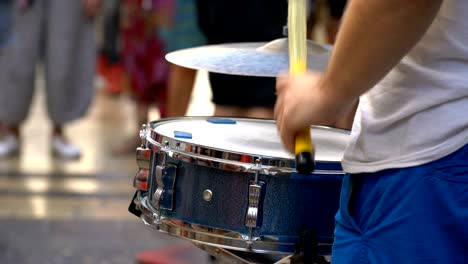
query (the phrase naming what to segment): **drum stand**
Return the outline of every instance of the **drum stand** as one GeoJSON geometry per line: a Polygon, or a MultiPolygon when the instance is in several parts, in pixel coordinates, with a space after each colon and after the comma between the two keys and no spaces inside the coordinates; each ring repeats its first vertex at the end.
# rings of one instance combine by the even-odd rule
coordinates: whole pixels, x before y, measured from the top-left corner
{"type": "Polygon", "coordinates": [[[248,252],[232,251],[218,247],[194,242],[194,245],[203,250],[212,256],[216,258],[217,263],[228,264],[260,264],[258,263],[267,264],[325,264],[330,262],[324,258],[320,261],[311,263],[310,261],[305,261],[303,255],[271,255],[251,253],[248,252]]]}

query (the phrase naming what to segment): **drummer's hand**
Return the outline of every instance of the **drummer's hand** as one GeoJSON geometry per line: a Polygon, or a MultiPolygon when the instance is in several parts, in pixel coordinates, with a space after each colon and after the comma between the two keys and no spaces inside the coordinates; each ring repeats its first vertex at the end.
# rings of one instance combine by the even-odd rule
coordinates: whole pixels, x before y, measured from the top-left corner
{"type": "Polygon", "coordinates": [[[320,75],[315,73],[308,72],[304,75],[292,76],[284,75],[278,78],[276,87],[277,99],[275,107],[275,118],[277,122],[277,126],[283,143],[287,150],[294,154],[295,138],[296,133],[304,128],[309,129],[309,125],[319,125],[332,126],[350,111],[355,101],[347,102],[341,98],[330,93],[320,75]]]}
{"type": "Polygon", "coordinates": [[[97,14],[101,6],[102,2],[102,0],[83,0],[84,9],[86,16],[88,16],[90,18],[94,18],[97,14]]]}

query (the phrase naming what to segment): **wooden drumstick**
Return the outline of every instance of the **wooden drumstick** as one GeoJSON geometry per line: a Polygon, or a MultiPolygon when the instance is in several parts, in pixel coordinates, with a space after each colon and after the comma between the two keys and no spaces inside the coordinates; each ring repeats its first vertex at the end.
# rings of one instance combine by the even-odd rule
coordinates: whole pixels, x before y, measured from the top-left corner
{"type": "MultiPolygon", "coordinates": [[[[307,22],[306,5],[306,0],[288,0],[288,32],[289,52],[290,74],[305,74],[307,69],[307,49],[306,26],[307,22]]],[[[300,131],[295,137],[295,148],[296,168],[299,173],[303,174],[307,174],[313,171],[315,166],[314,157],[314,150],[310,134],[310,129],[307,128],[300,131]]]]}

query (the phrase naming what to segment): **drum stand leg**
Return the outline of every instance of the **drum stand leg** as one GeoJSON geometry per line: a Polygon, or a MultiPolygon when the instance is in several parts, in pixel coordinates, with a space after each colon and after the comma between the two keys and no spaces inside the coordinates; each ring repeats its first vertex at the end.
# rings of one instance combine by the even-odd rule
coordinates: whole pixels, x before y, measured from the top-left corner
{"type": "Polygon", "coordinates": [[[290,255],[274,263],[275,264],[299,264],[304,263],[301,256],[294,255],[290,255]]]}
{"type": "MultiPolygon", "coordinates": [[[[264,259],[259,261],[244,258],[238,255],[231,251],[221,248],[198,243],[194,243],[194,245],[216,258],[217,263],[226,264],[252,264],[267,263],[264,259]]],[[[272,260],[268,263],[275,264],[299,264],[304,263],[302,256],[294,255],[289,255],[282,258],[279,255],[276,260],[272,260]]]]}
{"type": "Polygon", "coordinates": [[[194,243],[194,245],[216,258],[219,263],[234,264],[255,264],[242,258],[227,250],[218,247],[205,245],[206,244],[194,243]]]}

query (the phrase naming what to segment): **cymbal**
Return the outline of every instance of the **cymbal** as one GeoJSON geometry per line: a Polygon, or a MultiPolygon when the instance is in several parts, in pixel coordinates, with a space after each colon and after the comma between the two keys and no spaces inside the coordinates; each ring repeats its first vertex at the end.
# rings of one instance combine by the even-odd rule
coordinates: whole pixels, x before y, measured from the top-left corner
{"type": "MultiPolygon", "coordinates": [[[[205,70],[212,72],[237,75],[271,77],[277,77],[280,73],[289,71],[288,41],[285,37],[269,42],[232,43],[226,44],[210,45],[180,50],[167,54],[166,59],[172,63],[184,67],[199,70],[205,70]]],[[[325,68],[327,64],[332,50],[332,46],[319,44],[308,40],[307,46],[308,62],[307,69],[315,71],[322,72],[325,68]]]]}

